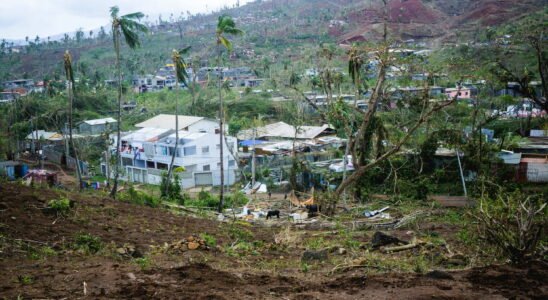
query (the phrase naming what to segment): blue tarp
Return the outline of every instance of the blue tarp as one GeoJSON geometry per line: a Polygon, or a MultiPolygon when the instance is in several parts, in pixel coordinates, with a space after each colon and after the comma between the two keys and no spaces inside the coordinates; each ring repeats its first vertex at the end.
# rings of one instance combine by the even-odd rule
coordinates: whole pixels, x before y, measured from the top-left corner
{"type": "Polygon", "coordinates": [[[267,142],[263,140],[244,140],[239,142],[239,144],[242,146],[249,146],[259,144],[267,142]]]}

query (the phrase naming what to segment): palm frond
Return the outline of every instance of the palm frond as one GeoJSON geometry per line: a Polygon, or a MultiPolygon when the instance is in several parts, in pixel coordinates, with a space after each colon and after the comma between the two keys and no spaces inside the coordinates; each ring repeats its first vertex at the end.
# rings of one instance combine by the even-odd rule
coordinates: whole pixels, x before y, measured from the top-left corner
{"type": "Polygon", "coordinates": [[[142,19],[144,16],[145,15],[141,12],[137,12],[133,13],[127,14],[121,17],[121,18],[128,19],[142,19]]]}
{"type": "Polygon", "coordinates": [[[118,17],[119,10],[119,7],[117,6],[112,6],[110,9],[111,16],[114,20],[115,19],[118,17]]]}
{"type": "Polygon", "coordinates": [[[188,47],[181,49],[178,51],[181,55],[185,55],[188,54],[189,50],[190,52],[191,46],[188,46],[188,47]]]}
{"type": "Polygon", "coordinates": [[[244,33],[241,29],[237,28],[235,22],[230,16],[226,15],[223,15],[218,18],[217,31],[221,34],[225,34],[240,35],[244,33]]]}
{"type": "Polygon", "coordinates": [[[223,44],[226,48],[228,50],[232,50],[232,46],[229,40],[222,36],[219,36],[218,38],[221,44],[223,44]]]}
{"type": "Polygon", "coordinates": [[[363,64],[363,60],[356,46],[352,46],[352,47],[349,53],[348,70],[349,73],[353,83],[359,90],[359,83],[361,80],[361,68],[363,64]]]}
{"type": "Polygon", "coordinates": [[[225,27],[224,33],[234,35],[243,35],[244,31],[238,28],[231,27],[227,27],[226,29],[225,27]]]}
{"type": "Polygon", "coordinates": [[[138,35],[128,27],[126,25],[123,21],[120,23],[120,27],[126,42],[131,49],[135,49],[135,48],[140,46],[140,43],[138,35]]]}
{"type": "Polygon", "coordinates": [[[173,50],[172,59],[175,66],[175,68],[177,80],[180,84],[186,87],[187,87],[187,79],[189,78],[188,74],[186,70],[186,61],[185,63],[184,58],[182,55],[187,53],[189,51],[190,47],[190,46],[180,50],[173,50]]]}
{"type": "Polygon", "coordinates": [[[125,24],[126,27],[133,31],[143,32],[144,33],[148,32],[148,27],[138,22],[128,19],[122,17],[121,20],[121,22],[125,24]]]}
{"type": "Polygon", "coordinates": [[[64,56],[64,67],[67,80],[71,82],[74,82],[74,78],[72,66],[72,58],[69,51],[67,50],[64,56]]]}

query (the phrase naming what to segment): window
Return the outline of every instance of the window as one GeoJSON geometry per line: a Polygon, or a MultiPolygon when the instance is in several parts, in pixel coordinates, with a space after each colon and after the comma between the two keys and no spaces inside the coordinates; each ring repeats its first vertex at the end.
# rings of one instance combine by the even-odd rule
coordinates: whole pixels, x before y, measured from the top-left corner
{"type": "Polygon", "coordinates": [[[184,147],[184,154],[185,156],[194,155],[196,154],[196,146],[191,146],[189,147],[184,147]]]}
{"type": "Polygon", "coordinates": [[[209,146],[206,146],[202,147],[202,154],[206,154],[209,153],[209,146]]]}
{"type": "Polygon", "coordinates": [[[147,161],[147,168],[151,168],[153,169],[155,168],[155,164],[154,161],[147,161]]]}
{"type": "Polygon", "coordinates": [[[157,168],[163,170],[167,170],[168,168],[168,164],[160,163],[158,161],[157,166],[157,168]]]}
{"type": "Polygon", "coordinates": [[[217,163],[217,168],[220,169],[221,167],[221,163],[219,163],[221,162],[217,163]]]}
{"type": "Polygon", "coordinates": [[[236,166],[235,165],[235,161],[233,160],[229,160],[228,165],[230,167],[236,166]]]}
{"type": "Polygon", "coordinates": [[[168,154],[167,147],[163,146],[161,146],[156,148],[156,154],[159,155],[167,156],[168,154]]]}
{"type": "Polygon", "coordinates": [[[210,171],[210,165],[203,165],[203,171],[210,171]]]}
{"type": "Polygon", "coordinates": [[[219,150],[220,150],[220,144],[216,144],[216,149],[219,150]]]}

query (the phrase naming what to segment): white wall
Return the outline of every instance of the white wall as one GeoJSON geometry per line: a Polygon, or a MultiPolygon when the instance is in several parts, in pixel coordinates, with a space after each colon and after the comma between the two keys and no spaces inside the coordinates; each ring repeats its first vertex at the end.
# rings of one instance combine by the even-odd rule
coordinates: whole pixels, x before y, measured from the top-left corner
{"type": "Polygon", "coordinates": [[[203,119],[189,126],[188,129],[189,132],[200,132],[215,133],[215,130],[219,128],[219,124],[216,122],[211,120],[203,119]]]}
{"type": "MultiPolygon", "coordinates": [[[[176,157],[174,164],[178,166],[182,166],[186,167],[196,165],[195,169],[190,171],[193,173],[181,176],[180,183],[183,188],[190,188],[195,186],[195,180],[194,173],[212,172],[213,186],[220,186],[220,167],[218,164],[220,160],[220,151],[217,147],[219,140],[219,135],[209,133],[197,139],[178,147],[182,153],[182,157],[176,157]],[[189,147],[196,146],[196,155],[184,155],[184,147],[189,147]],[[201,152],[206,145],[210,150],[206,153],[201,152]],[[209,165],[209,170],[203,170],[204,165],[209,165]]],[[[237,162],[235,158],[229,150],[228,145],[231,145],[231,148],[237,149],[237,139],[229,136],[225,138],[224,153],[225,184],[230,185],[234,184],[239,174],[237,162]],[[232,165],[228,164],[232,161],[232,165]]],[[[169,164],[172,156],[157,154],[149,160],[144,153],[141,153],[141,159],[154,161],[158,163],[169,164]]],[[[161,180],[158,170],[147,172],[146,179],[148,184],[160,184],[161,180]]],[[[122,153],[122,157],[133,159],[133,154],[122,153]]],[[[158,150],[160,146],[170,146],[166,144],[157,144],[158,150]]],[[[160,150],[155,153],[160,153],[160,150]]]]}

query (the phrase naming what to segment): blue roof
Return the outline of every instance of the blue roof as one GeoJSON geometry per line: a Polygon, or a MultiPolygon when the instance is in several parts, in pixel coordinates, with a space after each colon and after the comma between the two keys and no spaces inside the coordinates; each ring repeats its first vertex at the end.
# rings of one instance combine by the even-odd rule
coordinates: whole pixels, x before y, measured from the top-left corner
{"type": "Polygon", "coordinates": [[[259,144],[267,142],[263,140],[244,140],[239,142],[239,144],[242,146],[249,146],[259,144]]]}

